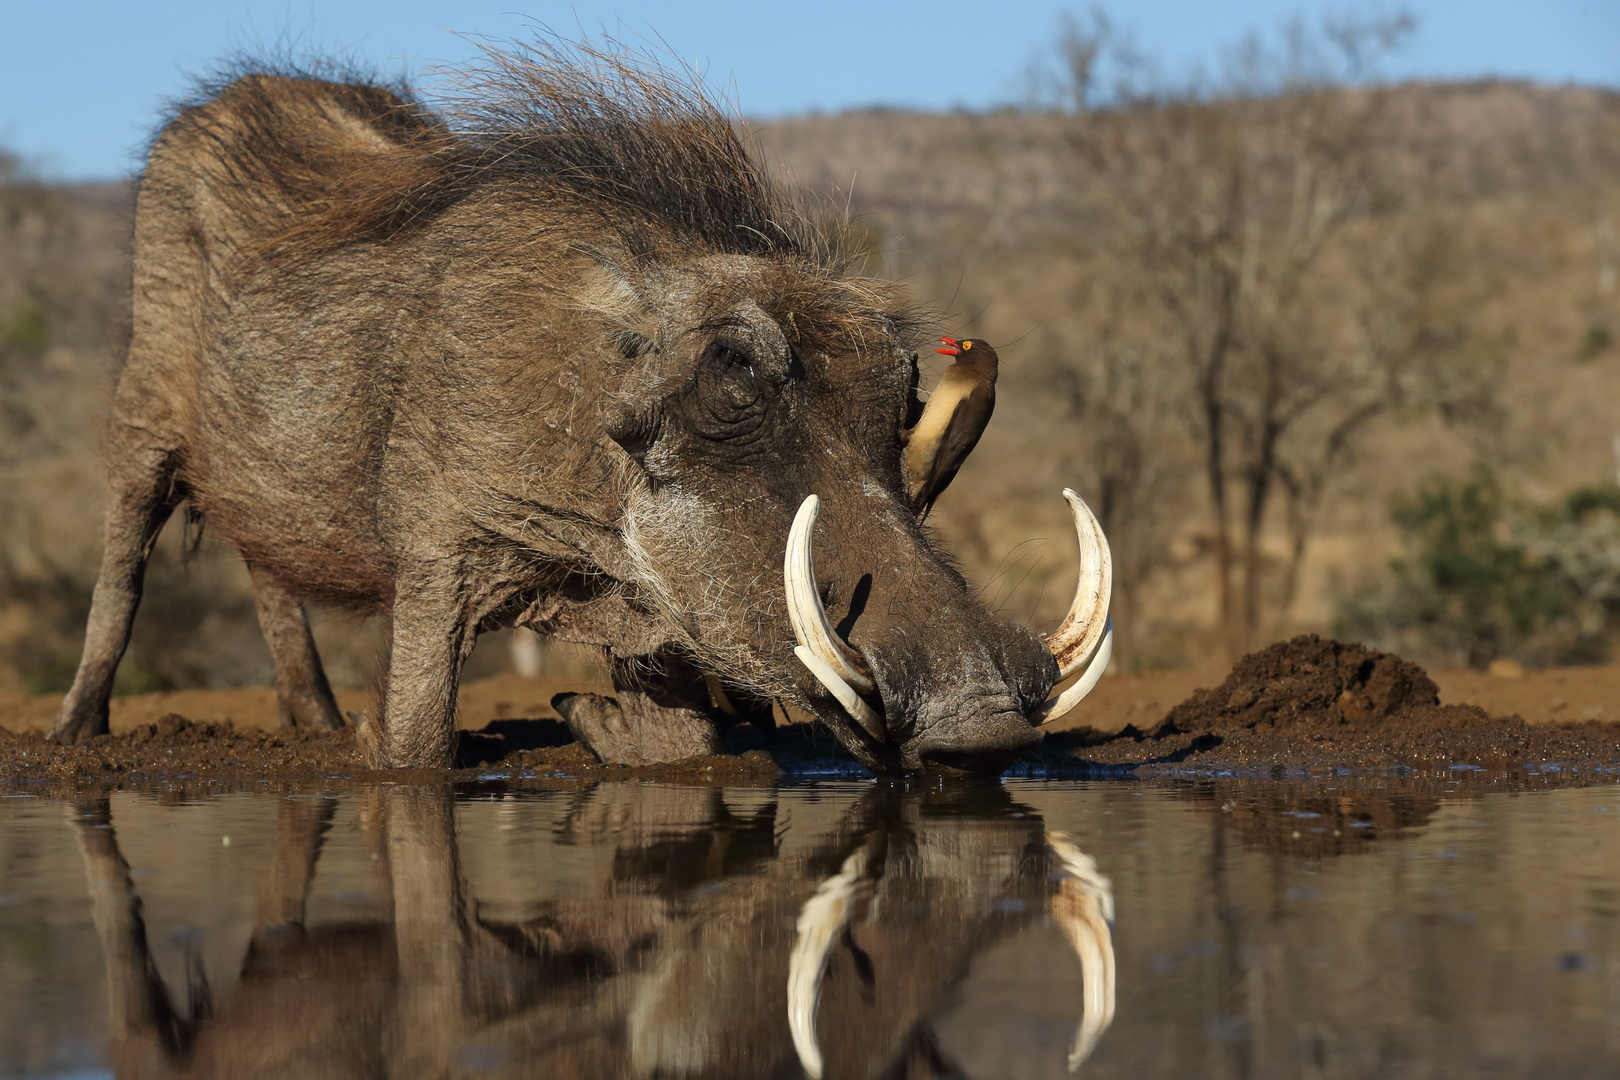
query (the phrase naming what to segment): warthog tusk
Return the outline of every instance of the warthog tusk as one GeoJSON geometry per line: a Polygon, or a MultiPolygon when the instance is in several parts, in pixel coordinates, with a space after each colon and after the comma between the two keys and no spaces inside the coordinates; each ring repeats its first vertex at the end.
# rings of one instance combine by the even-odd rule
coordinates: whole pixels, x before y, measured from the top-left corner
{"type": "Polygon", "coordinates": [[[1045,724],[1057,720],[1088,694],[1106,669],[1111,655],[1113,638],[1109,608],[1111,603],[1112,573],[1111,552],[1102,528],[1083,500],[1071,489],[1064,489],[1063,494],[1070,505],[1080,553],[1080,566],[1076,592],[1065,620],[1047,640],[1047,646],[1059,664],[1061,681],[1084,669],[1084,673],[1078,681],[1057,697],[1046,702],[1036,713],[1037,724],[1045,724]]]}
{"type": "Polygon", "coordinates": [[[1065,620],[1046,641],[1060,667],[1062,680],[1068,678],[1077,672],[1094,651],[1103,634],[1111,600],[1112,578],[1111,554],[1108,542],[1098,521],[1078,494],[1071,489],[1064,489],[1063,496],[1069,503],[1079,545],[1080,565],[1076,592],[1065,620]]]}
{"type": "Polygon", "coordinates": [[[1055,698],[1049,699],[1036,712],[1037,727],[1053,722],[1068,712],[1084,698],[1095,686],[1107,669],[1111,656],[1113,644],[1111,618],[1105,621],[1104,635],[1083,675],[1055,698]]]}
{"type": "Polygon", "coordinates": [[[819,514],[819,498],[812,494],[802,502],[790,531],[784,564],[784,576],[789,615],[798,644],[811,650],[838,674],[840,678],[859,694],[872,694],[876,686],[864,669],[864,661],[837,636],[829,624],[815,582],[813,555],[813,530],[819,514]]]}
{"type": "Polygon", "coordinates": [[[1099,872],[1095,860],[1081,851],[1064,832],[1047,832],[1046,841],[1064,871],[1051,904],[1051,915],[1070,943],[1083,967],[1082,999],[1083,1013],[1068,1059],[1069,1071],[1076,1072],[1113,1020],[1116,999],[1115,962],[1111,933],[1114,916],[1114,901],[1110,880],[1099,872]]]}
{"type": "Polygon", "coordinates": [[[741,715],[726,693],[721,682],[718,677],[711,673],[705,673],[703,677],[707,689],[716,708],[728,716],[735,718],[741,715]]]}
{"type": "Polygon", "coordinates": [[[839,702],[848,713],[875,739],[881,742],[884,738],[884,726],[881,718],[834,669],[808,648],[799,644],[794,650],[795,654],[817,679],[839,702]]]}
{"type": "Polygon", "coordinates": [[[790,958],[787,991],[790,1032],[803,1069],[810,1080],[820,1080],[824,1065],[816,1034],[816,1022],[822,983],[831,951],[839,935],[851,919],[855,902],[873,887],[871,882],[863,880],[869,853],[864,847],[848,857],[837,875],[823,882],[802,909],[797,922],[797,935],[790,958]]]}
{"type": "Polygon", "coordinates": [[[784,560],[784,582],[789,618],[798,644],[794,652],[818,680],[875,739],[883,740],[884,726],[880,717],[862,697],[875,692],[876,687],[858,654],[838,637],[829,624],[815,583],[812,537],[819,510],[819,498],[812,494],[803,501],[791,528],[784,560]]]}

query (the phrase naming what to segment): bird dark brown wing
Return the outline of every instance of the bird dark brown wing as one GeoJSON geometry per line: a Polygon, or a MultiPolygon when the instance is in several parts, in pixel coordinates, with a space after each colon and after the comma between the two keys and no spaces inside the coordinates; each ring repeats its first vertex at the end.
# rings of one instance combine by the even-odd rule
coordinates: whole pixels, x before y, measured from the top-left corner
{"type": "Polygon", "coordinates": [[[951,483],[965,460],[975,447],[987,425],[994,406],[994,388],[988,386],[982,396],[975,394],[966,396],[957,403],[936,451],[927,479],[920,487],[913,506],[920,518],[926,518],[937,498],[951,483]]]}

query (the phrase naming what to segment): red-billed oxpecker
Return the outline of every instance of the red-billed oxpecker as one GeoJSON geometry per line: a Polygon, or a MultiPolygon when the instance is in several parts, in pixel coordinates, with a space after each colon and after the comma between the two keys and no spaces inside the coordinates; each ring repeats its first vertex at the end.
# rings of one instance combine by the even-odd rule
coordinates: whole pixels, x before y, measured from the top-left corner
{"type": "Polygon", "coordinates": [[[941,378],[915,426],[903,434],[906,441],[905,464],[912,509],[924,519],[978,442],[993,413],[999,359],[994,349],[984,340],[941,337],[944,346],[935,351],[957,359],[941,378]]]}

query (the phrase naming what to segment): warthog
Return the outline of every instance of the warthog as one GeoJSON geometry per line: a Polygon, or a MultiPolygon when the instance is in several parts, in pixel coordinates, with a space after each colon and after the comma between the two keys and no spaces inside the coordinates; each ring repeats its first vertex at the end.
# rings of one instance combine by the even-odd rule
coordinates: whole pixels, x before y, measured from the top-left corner
{"type": "Polygon", "coordinates": [[[462,873],[453,800],[447,787],[391,785],[366,793],[362,815],[387,894],[378,918],[305,924],[306,904],[336,800],[290,798],[279,805],[275,847],[262,875],[255,927],[235,984],[218,987],[222,1008],[197,1008],[216,997],[199,978],[187,1011],[160,977],[144,923],[139,885],[122,853],[108,799],[90,800],[69,810],[84,859],[95,923],[107,966],[110,1063],[118,1077],[413,1077],[479,1074],[503,1077],[962,1077],[942,1048],[934,1027],[981,952],[1051,921],[1078,957],[1082,1005],[1069,1047],[1071,1065],[1084,1061],[1114,1017],[1113,890],[1092,859],[1004,791],[873,788],[830,828],[781,853],[786,825],[773,799],[747,817],[730,814],[715,788],[606,785],[574,794],[565,830],[585,848],[578,858],[612,867],[603,878],[563,876],[562,897],[525,899],[520,922],[490,918],[462,873]]]}
{"type": "Polygon", "coordinates": [[[80,667],[53,734],[73,741],[107,730],[109,690],[137,607],[146,557],[162,524],[183,501],[247,560],[285,724],[341,726],[301,605],[313,601],[388,615],[391,637],[384,701],[357,733],[379,766],[446,766],[452,761],[458,675],[480,631],[515,624],[608,650],[616,695],[559,702],[577,734],[605,760],[665,760],[715,750],[717,726],[783,699],[812,711],[873,769],[993,771],[1088,689],[1107,661],[1108,558],[1099,529],[1075,498],[1083,577],[1069,619],[1048,642],[987,610],[919,528],[901,472],[905,425],[919,414],[915,316],[891,285],[848,273],[831,229],[819,226],[751,158],[735,126],[700,91],[661,71],[598,53],[525,48],[497,53],[442,119],[403,90],[285,75],[245,74],[174,118],[154,143],[140,187],[134,236],[133,333],[111,411],[105,553],[80,667]],[[1054,685],[1091,664],[1085,677],[1053,704],[1043,704],[1054,685]],[[809,540],[820,512],[820,559],[812,563],[809,540]]]}

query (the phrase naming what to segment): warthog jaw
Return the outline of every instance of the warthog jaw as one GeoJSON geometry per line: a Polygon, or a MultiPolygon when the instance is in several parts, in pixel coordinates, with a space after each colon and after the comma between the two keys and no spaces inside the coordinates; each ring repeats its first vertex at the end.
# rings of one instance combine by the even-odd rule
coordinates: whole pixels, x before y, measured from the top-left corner
{"type": "MultiPolygon", "coordinates": [[[[877,688],[864,659],[832,630],[815,583],[812,538],[821,500],[813,493],[802,502],[790,531],[784,562],[784,583],[789,617],[796,640],[795,654],[866,732],[881,743],[886,737],[883,719],[866,699],[877,695],[877,688]]],[[[1113,637],[1110,612],[1112,582],[1111,553],[1100,525],[1083,500],[1070,488],[1062,493],[1070,505],[1080,551],[1080,569],[1076,592],[1067,616],[1045,643],[1060,666],[1060,681],[1082,673],[1074,684],[1036,709],[1030,720],[1038,726],[1050,723],[1069,711],[1092,690],[1106,669],[1111,657],[1113,637]]]]}

